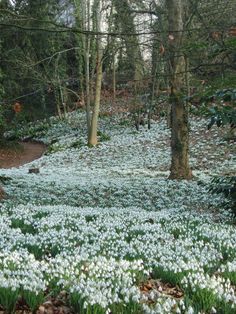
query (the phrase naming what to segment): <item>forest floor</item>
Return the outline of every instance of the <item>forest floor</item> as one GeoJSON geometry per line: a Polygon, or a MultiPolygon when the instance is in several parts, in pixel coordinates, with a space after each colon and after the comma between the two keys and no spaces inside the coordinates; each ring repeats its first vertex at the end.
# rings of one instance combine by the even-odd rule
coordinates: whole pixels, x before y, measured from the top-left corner
{"type": "Polygon", "coordinates": [[[26,142],[22,142],[17,145],[13,147],[9,148],[0,148],[0,168],[5,168],[5,169],[14,167],[18,167],[30,162],[41,157],[46,150],[46,146],[45,145],[40,143],[26,142]]]}
{"type": "Polygon", "coordinates": [[[8,196],[1,205],[0,226],[0,305],[12,313],[15,307],[20,310],[42,314],[66,313],[93,314],[121,314],[220,313],[229,314],[236,313],[236,231],[232,215],[222,207],[227,200],[222,194],[213,194],[209,191],[212,177],[236,173],[235,142],[226,142],[223,136],[227,130],[214,127],[207,131],[207,119],[191,117],[190,144],[190,162],[195,179],[188,181],[168,180],[170,161],[170,131],[167,127],[165,119],[154,120],[150,131],[146,126],[137,131],[126,114],[104,117],[100,119],[99,132],[100,145],[90,148],[86,145],[86,120],[83,112],[70,113],[64,120],[53,118],[22,127],[9,132],[22,140],[30,136],[48,146],[45,154],[38,159],[17,168],[0,169],[0,179],[8,196]],[[29,173],[29,168],[39,168],[39,173],[29,173]]]}

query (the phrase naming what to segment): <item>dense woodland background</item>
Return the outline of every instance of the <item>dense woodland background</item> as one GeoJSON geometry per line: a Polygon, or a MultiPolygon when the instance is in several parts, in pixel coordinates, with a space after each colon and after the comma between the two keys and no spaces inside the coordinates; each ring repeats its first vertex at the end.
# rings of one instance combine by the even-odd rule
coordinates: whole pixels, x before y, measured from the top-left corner
{"type": "Polygon", "coordinates": [[[236,42],[235,10],[236,6],[235,1],[150,1],[130,1],[126,0],[100,1],[77,0],[73,1],[28,1],[18,0],[12,1],[2,0],[0,5],[1,49],[0,69],[1,73],[0,89],[1,97],[1,128],[3,133],[6,127],[13,123],[28,122],[55,114],[62,118],[66,113],[79,108],[86,108],[88,144],[97,145],[97,129],[100,101],[101,96],[103,105],[108,105],[108,111],[126,110],[132,113],[137,130],[143,122],[143,114],[147,113],[149,128],[151,118],[157,115],[166,115],[172,130],[172,154],[171,177],[191,178],[191,172],[188,163],[188,111],[204,110],[209,103],[214,105],[217,117],[215,121],[233,124],[235,120],[235,111],[231,108],[235,100],[236,42]]]}
{"type": "Polygon", "coordinates": [[[0,313],[58,314],[236,314],[236,231],[235,226],[236,204],[236,0],[4,0],[0,0],[0,228],[0,313]]]}

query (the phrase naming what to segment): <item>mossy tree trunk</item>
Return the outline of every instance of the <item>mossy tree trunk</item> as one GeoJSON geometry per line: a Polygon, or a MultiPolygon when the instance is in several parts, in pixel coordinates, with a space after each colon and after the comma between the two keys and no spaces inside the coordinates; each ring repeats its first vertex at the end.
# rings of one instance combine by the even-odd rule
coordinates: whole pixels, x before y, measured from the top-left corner
{"type": "Polygon", "coordinates": [[[184,57],[182,51],[182,43],[184,34],[183,29],[183,0],[166,0],[168,13],[169,33],[169,46],[170,68],[170,82],[171,92],[170,99],[172,107],[171,110],[171,158],[170,179],[191,179],[192,173],[189,164],[189,132],[188,109],[187,105],[184,100],[185,72],[185,66],[184,57]]]}

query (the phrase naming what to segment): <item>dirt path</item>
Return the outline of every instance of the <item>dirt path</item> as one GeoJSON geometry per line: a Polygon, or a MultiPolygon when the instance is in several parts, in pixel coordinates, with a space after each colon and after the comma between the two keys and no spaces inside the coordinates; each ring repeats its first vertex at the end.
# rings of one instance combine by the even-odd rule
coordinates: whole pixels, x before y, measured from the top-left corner
{"type": "Polygon", "coordinates": [[[7,168],[18,167],[34,160],[40,158],[45,151],[46,150],[46,146],[45,145],[40,143],[26,142],[21,142],[20,145],[21,147],[17,149],[0,149],[0,168],[7,168]]]}

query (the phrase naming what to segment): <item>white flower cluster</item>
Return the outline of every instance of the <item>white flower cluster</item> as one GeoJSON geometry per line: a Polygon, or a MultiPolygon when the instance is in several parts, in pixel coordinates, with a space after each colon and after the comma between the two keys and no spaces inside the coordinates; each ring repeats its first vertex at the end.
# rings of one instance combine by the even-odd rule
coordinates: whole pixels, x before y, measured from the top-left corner
{"type": "Polygon", "coordinates": [[[47,277],[49,284],[56,282],[57,286],[64,290],[65,288],[69,293],[78,295],[78,302],[82,299],[84,302],[84,308],[88,305],[100,305],[103,309],[107,308],[114,303],[127,303],[131,300],[134,302],[139,302],[141,297],[140,291],[136,285],[137,277],[139,273],[144,271],[142,261],[138,260],[131,262],[123,260],[117,261],[113,258],[108,258],[100,256],[89,259],[86,255],[80,255],[76,250],[72,254],[65,255],[65,253],[59,255],[46,261],[41,263],[41,267],[47,277]]]}
{"type": "Polygon", "coordinates": [[[202,271],[197,272],[199,273],[191,273],[183,279],[181,283],[185,288],[189,288],[191,289],[193,294],[195,293],[197,289],[204,290],[208,290],[214,293],[217,298],[230,304],[233,310],[235,308],[236,304],[236,296],[235,291],[230,282],[229,279],[225,279],[220,276],[213,275],[211,276],[207,274],[202,271]]]}
{"type": "Polygon", "coordinates": [[[114,259],[108,259],[104,257],[97,257],[81,267],[81,273],[74,278],[70,278],[69,281],[63,279],[59,282],[65,286],[70,286],[70,293],[76,293],[86,300],[87,304],[93,305],[98,303],[102,308],[106,308],[115,303],[127,303],[131,300],[139,302],[141,293],[136,285],[135,287],[136,276],[137,272],[143,271],[142,261],[129,262],[124,260],[118,261],[114,259]]]}
{"type": "MultiPolygon", "coordinates": [[[[82,145],[85,141],[84,118],[82,114],[74,113],[68,115],[64,121],[52,120],[38,126],[20,130],[22,137],[32,134],[46,143],[51,143],[55,140],[54,148],[62,151],[43,157],[29,165],[22,166],[18,169],[0,169],[0,175],[12,178],[4,188],[10,197],[1,208],[0,227],[0,287],[25,290],[40,293],[49,288],[56,291],[63,289],[78,297],[78,303],[82,300],[85,307],[98,305],[108,312],[113,305],[121,302],[125,306],[131,302],[139,303],[145,313],[182,313],[192,314],[196,310],[183,300],[179,301],[160,293],[152,300],[154,304],[150,305],[138,288],[138,280],[149,273],[161,279],[179,284],[182,279],[186,289],[211,289],[217,298],[233,306],[235,302],[235,295],[231,287],[235,282],[236,232],[234,227],[226,223],[227,216],[209,212],[209,208],[219,209],[224,199],[222,195],[210,195],[206,187],[195,181],[171,181],[167,179],[170,160],[170,149],[166,146],[171,134],[163,120],[153,123],[151,130],[136,131],[130,127],[120,127],[121,118],[101,120],[100,130],[111,136],[111,140],[91,149],[82,145]],[[28,173],[29,166],[39,167],[41,172],[37,175],[28,173]],[[69,148],[77,139],[82,146],[78,148],[69,148]],[[220,276],[211,275],[216,268],[220,276]]],[[[221,141],[217,127],[205,133],[206,121],[194,119],[192,123],[191,132],[191,165],[196,176],[207,182],[212,175],[235,169],[235,158],[232,153],[234,147],[226,143],[216,146],[221,141]]]]}
{"type": "MultiPolygon", "coordinates": [[[[197,282],[192,279],[191,273],[200,272],[204,269],[215,269],[223,260],[223,254],[231,255],[236,253],[234,246],[236,234],[235,227],[214,222],[209,214],[200,215],[181,210],[151,212],[133,208],[120,209],[116,208],[83,208],[64,206],[46,206],[22,205],[10,209],[2,208],[2,225],[7,231],[7,238],[10,251],[14,248],[18,250],[18,256],[24,256],[20,259],[22,269],[30,274],[27,264],[36,270],[35,277],[39,269],[39,282],[44,281],[78,294],[86,300],[87,304],[98,304],[104,307],[122,300],[126,302],[130,299],[141,300],[139,292],[135,283],[136,277],[142,276],[147,272],[157,272],[158,278],[171,278],[180,280],[188,273],[194,288],[197,282]],[[41,262],[37,262],[26,250],[40,257],[41,262]],[[143,262],[139,261],[140,257],[143,262]]],[[[3,248],[7,246],[6,240],[3,235],[0,239],[0,246],[3,248]]],[[[165,307],[169,308],[167,304],[172,304],[172,301],[165,301],[165,307]]],[[[35,290],[30,281],[28,286],[35,290]]],[[[1,260],[8,260],[4,256],[1,260]]],[[[22,285],[21,278],[18,285],[22,285]]],[[[160,302],[158,309],[162,306],[160,302]]],[[[8,272],[8,267],[4,266],[8,272]]]]}
{"type": "Polygon", "coordinates": [[[185,309],[185,307],[184,302],[178,301],[177,301],[174,299],[173,298],[160,296],[156,301],[154,306],[148,306],[147,304],[143,304],[143,307],[144,313],[149,314],[165,314],[174,313],[178,314],[180,313],[184,313],[185,309]]]}
{"type": "Polygon", "coordinates": [[[236,260],[232,260],[234,261],[229,261],[225,264],[220,266],[220,267],[219,271],[222,272],[226,272],[226,271],[231,273],[235,273],[236,276],[236,260]]]}
{"type": "Polygon", "coordinates": [[[17,289],[34,292],[36,295],[40,292],[46,290],[47,284],[44,274],[41,270],[40,262],[36,260],[34,256],[26,251],[8,252],[0,253],[0,270],[1,268],[0,277],[0,288],[8,288],[14,291],[17,289]]]}
{"type": "MultiPolygon", "coordinates": [[[[6,192],[14,199],[17,204],[27,203],[48,204],[67,204],[73,206],[125,207],[135,206],[150,210],[168,209],[183,206],[187,208],[205,210],[209,207],[219,207],[222,202],[222,196],[211,196],[206,188],[197,184],[197,182],[169,182],[167,179],[170,162],[170,151],[166,144],[169,140],[170,133],[165,125],[165,121],[161,120],[153,124],[151,130],[136,132],[129,127],[123,128],[115,125],[109,119],[101,120],[101,129],[111,136],[111,140],[103,143],[98,147],[93,149],[83,146],[78,149],[74,148],[66,149],[71,142],[76,141],[85,142],[83,122],[85,118],[81,113],[69,114],[66,121],[52,121],[48,133],[48,139],[40,138],[44,141],[57,140],[55,144],[61,146],[65,145],[65,150],[49,156],[45,156],[38,160],[33,162],[32,165],[40,168],[40,176],[28,175],[28,165],[24,166],[19,169],[5,170],[0,170],[0,174],[13,178],[6,187],[6,192]]],[[[196,165],[191,165],[195,170],[194,174],[207,181],[211,176],[220,172],[226,172],[228,167],[233,171],[235,164],[234,156],[230,152],[234,148],[229,146],[216,146],[215,141],[218,129],[213,129],[204,137],[207,121],[203,120],[193,121],[191,135],[195,141],[192,147],[192,154],[196,154],[196,165]],[[206,149],[210,149],[209,154],[214,164],[207,165],[209,158],[206,163],[201,162],[205,157],[206,149]],[[226,167],[222,165],[226,162],[230,163],[226,167]],[[227,151],[228,159],[224,159],[227,151]]],[[[117,124],[119,120],[114,119],[117,124]]]]}

